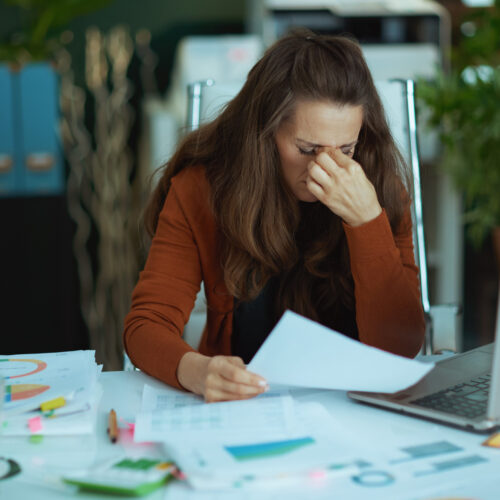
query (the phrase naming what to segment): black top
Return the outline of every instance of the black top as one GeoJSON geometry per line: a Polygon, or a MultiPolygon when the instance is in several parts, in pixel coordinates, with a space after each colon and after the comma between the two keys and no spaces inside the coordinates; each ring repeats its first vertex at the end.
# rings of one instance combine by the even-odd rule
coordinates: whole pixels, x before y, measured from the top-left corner
{"type": "Polygon", "coordinates": [[[275,316],[274,307],[274,301],[277,291],[277,278],[271,278],[256,299],[250,302],[240,302],[235,299],[233,317],[233,330],[231,338],[232,351],[233,355],[241,357],[245,363],[249,363],[252,358],[274,327],[278,320],[275,316]]]}
{"type": "MultiPolygon", "coordinates": [[[[275,277],[270,279],[257,298],[250,302],[239,302],[235,299],[233,318],[233,330],[231,340],[232,354],[241,357],[245,363],[249,363],[278,321],[274,308],[275,299],[278,288],[278,279],[275,277]]],[[[358,331],[355,319],[355,311],[349,310],[342,303],[337,303],[331,310],[320,313],[320,323],[341,333],[353,339],[358,339],[358,331]]]]}

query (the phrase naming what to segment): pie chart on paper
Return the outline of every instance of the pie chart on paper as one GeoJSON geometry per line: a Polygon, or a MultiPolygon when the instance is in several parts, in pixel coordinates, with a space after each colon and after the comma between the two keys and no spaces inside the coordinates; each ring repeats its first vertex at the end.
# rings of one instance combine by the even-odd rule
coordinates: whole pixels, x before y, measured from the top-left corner
{"type": "MultiPolygon", "coordinates": [[[[9,379],[17,378],[32,375],[39,372],[44,370],[47,366],[47,362],[35,359],[12,359],[4,358],[0,359],[0,363],[30,363],[35,365],[35,367],[28,368],[27,371],[23,371],[24,367],[21,364],[21,373],[17,373],[13,375],[4,376],[4,378],[9,379]]],[[[0,366],[4,371],[8,365],[0,365],[0,366]]]]}

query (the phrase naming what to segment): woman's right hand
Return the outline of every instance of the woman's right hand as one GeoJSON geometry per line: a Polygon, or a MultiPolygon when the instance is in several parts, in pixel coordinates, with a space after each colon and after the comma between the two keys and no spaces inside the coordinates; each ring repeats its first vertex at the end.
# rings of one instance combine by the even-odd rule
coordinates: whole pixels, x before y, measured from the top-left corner
{"type": "Polygon", "coordinates": [[[177,371],[177,377],[181,385],[187,390],[203,396],[206,402],[226,401],[248,399],[263,393],[269,388],[265,379],[258,375],[248,371],[242,359],[238,357],[218,355],[213,357],[208,357],[196,352],[188,352],[180,360],[177,371]]]}

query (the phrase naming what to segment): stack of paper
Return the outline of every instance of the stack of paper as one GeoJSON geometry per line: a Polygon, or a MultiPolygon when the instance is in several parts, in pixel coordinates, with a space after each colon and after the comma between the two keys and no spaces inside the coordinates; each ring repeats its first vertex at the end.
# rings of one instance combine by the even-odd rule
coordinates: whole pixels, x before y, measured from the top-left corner
{"type": "Polygon", "coordinates": [[[0,376],[4,381],[4,389],[2,414],[4,422],[1,434],[8,435],[51,434],[63,435],[91,433],[94,428],[101,391],[98,380],[102,367],[95,364],[95,351],[72,351],[68,352],[0,356],[0,376]]]}
{"type": "MultiPolygon", "coordinates": [[[[249,487],[276,482],[277,478],[299,479],[310,474],[330,475],[348,472],[357,467],[356,457],[362,456],[362,452],[345,441],[346,437],[324,407],[315,403],[300,404],[293,400],[287,388],[284,393],[266,394],[250,400],[205,404],[201,398],[170,389],[159,392],[147,386],[144,391],[142,412],[136,417],[135,440],[163,442],[170,456],[184,472],[193,487],[204,489],[234,487],[249,487]]],[[[395,392],[415,383],[431,370],[433,366],[391,354],[353,340],[314,322],[288,311],[278,323],[255,356],[248,369],[266,378],[269,383],[292,387],[306,387],[330,389],[395,392]]]]}
{"type": "Polygon", "coordinates": [[[158,391],[146,386],[143,397],[143,410],[136,420],[135,441],[154,441],[163,442],[168,454],[186,475],[191,486],[200,489],[215,489],[240,487],[258,487],[264,484],[303,479],[308,474],[337,474],[346,473],[354,467],[354,451],[335,431],[335,424],[325,408],[316,403],[298,404],[286,393],[261,396],[251,400],[206,404],[199,398],[169,389],[158,391]]]}
{"type": "MultiPolygon", "coordinates": [[[[185,474],[191,486],[198,489],[253,488],[276,486],[304,481],[309,478],[348,474],[357,469],[356,456],[357,451],[340,437],[334,422],[326,410],[318,403],[295,404],[293,415],[294,419],[293,426],[286,432],[278,432],[276,436],[244,433],[240,436],[231,435],[220,439],[207,439],[180,441],[176,439],[166,440],[165,445],[166,450],[185,474]]],[[[252,410],[241,403],[241,410],[245,412],[252,410]]]]}

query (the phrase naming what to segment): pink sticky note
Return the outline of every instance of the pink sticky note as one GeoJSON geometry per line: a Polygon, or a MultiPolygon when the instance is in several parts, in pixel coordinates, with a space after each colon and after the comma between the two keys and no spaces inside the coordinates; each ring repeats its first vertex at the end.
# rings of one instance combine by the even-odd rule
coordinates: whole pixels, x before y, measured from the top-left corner
{"type": "Polygon", "coordinates": [[[119,418],[120,422],[126,425],[129,430],[134,431],[135,427],[135,423],[129,422],[124,419],[125,418],[119,418]]]}
{"type": "Polygon", "coordinates": [[[41,418],[42,417],[39,416],[31,418],[28,421],[28,426],[31,433],[35,433],[41,431],[43,427],[41,418]]]}

